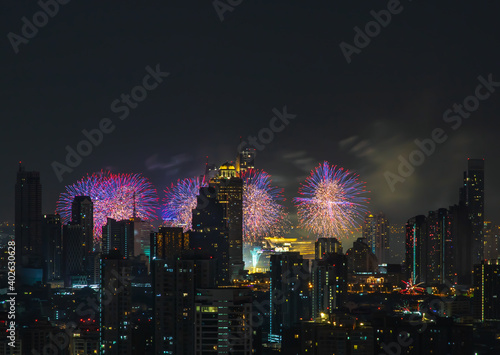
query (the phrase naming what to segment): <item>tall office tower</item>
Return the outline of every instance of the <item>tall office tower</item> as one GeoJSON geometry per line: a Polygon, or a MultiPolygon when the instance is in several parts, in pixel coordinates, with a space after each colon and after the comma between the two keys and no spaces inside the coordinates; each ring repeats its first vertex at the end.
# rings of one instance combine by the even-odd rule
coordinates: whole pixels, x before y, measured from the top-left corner
{"type": "Polygon", "coordinates": [[[362,236],[366,239],[371,250],[376,256],[380,264],[389,262],[390,251],[389,240],[390,231],[389,228],[389,221],[382,212],[375,214],[368,213],[362,226],[362,236]]]}
{"type": "Polygon", "coordinates": [[[296,325],[300,320],[309,320],[311,317],[311,307],[309,287],[310,276],[309,271],[309,261],[302,256],[299,252],[285,252],[271,255],[270,262],[270,324],[269,341],[275,343],[282,343],[284,330],[289,329],[296,325]]]}
{"type": "Polygon", "coordinates": [[[179,255],[183,250],[187,250],[190,248],[189,241],[189,234],[183,232],[183,228],[179,227],[160,227],[157,233],[152,233],[153,239],[151,244],[153,248],[152,254],[155,259],[163,259],[172,258],[176,255],[179,255]]]}
{"type": "Polygon", "coordinates": [[[319,238],[315,243],[315,259],[318,260],[322,259],[326,255],[332,253],[343,254],[342,246],[341,242],[336,238],[319,238]]]}
{"type": "Polygon", "coordinates": [[[239,172],[243,172],[249,169],[254,169],[255,167],[255,163],[256,149],[247,147],[245,148],[239,152],[237,159],[237,171],[239,172]]]}
{"type": "Polygon", "coordinates": [[[483,260],[480,264],[474,265],[474,315],[476,319],[484,322],[489,320],[500,321],[500,259],[495,260],[483,260]]]}
{"type": "Polygon", "coordinates": [[[426,217],[422,215],[419,215],[408,220],[406,224],[406,250],[405,263],[407,274],[407,279],[412,278],[414,282],[427,282],[427,242],[426,233],[427,229],[426,224],[426,217]]]}
{"type": "Polygon", "coordinates": [[[124,258],[118,250],[114,250],[109,254],[103,255],[101,261],[101,280],[100,297],[101,301],[100,326],[99,325],[101,350],[100,354],[113,355],[131,355],[131,334],[132,330],[130,322],[132,309],[131,304],[130,261],[124,258]]]}
{"type": "Polygon", "coordinates": [[[353,247],[349,249],[346,253],[348,264],[348,273],[369,272],[378,272],[378,262],[377,258],[374,253],[372,253],[371,249],[364,238],[359,238],[353,243],[353,247]]]}
{"type": "Polygon", "coordinates": [[[71,223],[63,226],[63,276],[66,286],[71,286],[73,283],[75,278],[80,278],[86,275],[84,267],[84,250],[85,252],[83,237],[83,231],[80,225],[71,223]]]}
{"type": "Polygon", "coordinates": [[[225,163],[219,169],[219,173],[217,177],[210,180],[210,186],[215,188],[217,192],[217,199],[224,207],[224,218],[228,231],[229,253],[229,265],[230,281],[238,278],[241,274],[244,268],[242,244],[243,232],[243,181],[238,175],[236,167],[230,163],[225,163]]]}
{"type": "Polygon", "coordinates": [[[111,218],[107,218],[107,224],[102,227],[102,254],[108,254],[114,250],[119,250],[122,255],[127,259],[133,256],[134,246],[134,222],[127,220],[117,221],[111,218]]]}
{"type": "Polygon", "coordinates": [[[345,303],[347,296],[347,282],[348,272],[347,257],[341,253],[331,253],[320,259],[313,260],[312,273],[312,318],[319,317],[321,313],[329,314],[341,307],[345,303]]]}
{"type": "Polygon", "coordinates": [[[62,228],[60,216],[57,214],[47,214],[43,216],[42,225],[42,233],[44,264],[44,270],[43,275],[44,282],[62,279],[61,278],[62,262],[62,228]]]}
{"type": "Polygon", "coordinates": [[[26,171],[20,163],[15,188],[15,232],[17,264],[19,266],[30,268],[40,268],[42,265],[42,249],[41,236],[42,214],[41,210],[42,200],[42,190],[39,172],[33,171],[26,171]]]}
{"type": "Polygon", "coordinates": [[[484,259],[487,260],[498,259],[500,256],[500,228],[498,225],[494,225],[490,222],[485,222],[484,246],[484,259]]]}
{"type": "Polygon", "coordinates": [[[225,206],[217,197],[217,191],[214,187],[200,188],[200,193],[197,198],[197,207],[193,211],[192,225],[193,230],[189,234],[190,248],[204,252],[211,256],[217,260],[217,285],[229,285],[231,281],[229,270],[229,253],[228,228],[224,216],[225,206]]]}
{"type": "Polygon", "coordinates": [[[484,210],[485,196],[484,191],[485,173],[484,175],[485,164],[484,159],[468,159],[468,170],[464,174],[464,185],[461,191],[461,198],[466,204],[468,211],[468,217],[472,226],[472,264],[479,264],[483,260],[484,230],[484,210]]]}
{"type": "Polygon", "coordinates": [[[221,289],[199,289],[196,297],[195,330],[194,335],[195,355],[210,354],[229,354],[248,355],[252,354],[252,327],[250,323],[252,316],[252,299],[250,290],[241,288],[225,288],[221,289]]]}

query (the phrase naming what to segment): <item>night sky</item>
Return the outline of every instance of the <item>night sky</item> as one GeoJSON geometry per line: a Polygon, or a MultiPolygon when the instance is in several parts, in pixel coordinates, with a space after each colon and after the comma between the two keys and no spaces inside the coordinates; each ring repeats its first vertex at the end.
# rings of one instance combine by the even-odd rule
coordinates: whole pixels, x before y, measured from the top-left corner
{"type": "Polygon", "coordinates": [[[445,112],[475,92],[480,76],[500,82],[499,1],[445,1],[401,0],[400,11],[348,64],[340,48],[341,41],[353,45],[355,25],[363,29],[373,18],[369,11],[387,9],[388,1],[243,1],[220,18],[211,1],[69,1],[27,43],[19,44],[17,55],[7,36],[11,32],[21,36],[24,16],[30,20],[41,7],[34,1],[4,0],[0,10],[2,78],[1,99],[2,128],[1,133],[0,220],[13,221],[15,176],[20,159],[28,170],[40,170],[43,187],[43,213],[53,213],[59,193],[87,173],[107,168],[114,172],[142,172],[160,191],[178,179],[203,174],[206,156],[216,165],[235,158],[239,141],[270,126],[274,108],[297,116],[258,153],[255,166],[272,174],[274,183],[284,188],[292,215],[296,212],[290,202],[310,170],[325,160],[358,173],[371,192],[370,211],[385,211],[392,223],[402,223],[412,216],[458,203],[458,190],[469,157],[486,158],[486,219],[500,222],[500,183],[498,124],[500,105],[500,86],[456,129],[442,119],[445,112]],[[59,182],[51,165],[55,161],[65,164],[66,146],[75,147],[84,137],[81,131],[96,129],[103,118],[109,118],[115,127],[88,156],[59,182]],[[413,140],[430,138],[435,128],[442,128],[448,137],[413,173],[392,192],[383,173],[397,173],[400,155],[406,158],[417,148],[413,140]],[[147,66],[170,73],[123,121],[110,109],[111,103],[143,81],[147,66]]]}

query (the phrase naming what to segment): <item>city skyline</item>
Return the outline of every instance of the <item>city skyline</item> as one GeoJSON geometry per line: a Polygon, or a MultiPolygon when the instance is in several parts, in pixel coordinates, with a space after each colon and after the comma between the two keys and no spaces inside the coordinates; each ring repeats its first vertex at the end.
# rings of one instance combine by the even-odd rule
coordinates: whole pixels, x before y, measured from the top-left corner
{"type": "Polygon", "coordinates": [[[213,0],[201,2],[108,2],[57,0],[38,0],[30,2],[4,1],[0,17],[2,133],[0,137],[0,281],[0,354],[116,355],[201,354],[275,355],[330,354],[361,355],[500,354],[500,183],[499,129],[500,81],[498,45],[500,2],[451,0],[429,2],[408,0],[313,1],[213,0]]]}

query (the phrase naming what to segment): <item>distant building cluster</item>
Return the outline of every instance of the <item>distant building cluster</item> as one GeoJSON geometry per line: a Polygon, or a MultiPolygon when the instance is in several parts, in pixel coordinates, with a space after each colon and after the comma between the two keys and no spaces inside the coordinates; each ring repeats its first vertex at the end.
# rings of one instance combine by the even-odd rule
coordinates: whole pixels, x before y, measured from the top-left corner
{"type": "MultiPolygon", "coordinates": [[[[98,244],[93,236],[95,203],[90,196],[76,196],[72,204],[71,221],[63,225],[59,214],[42,214],[42,190],[39,174],[19,167],[15,189],[15,234],[17,263],[18,335],[15,350],[0,338],[0,354],[183,354],[439,354],[492,354],[500,352],[500,292],[499,227],[484,219],[484,160],[469,160],[458,204],[410,218],[405,227],[391,226],[384,213],[367,213],[361,228],[362,234],[347,251],[335,236],[317,238],[310,258],[293,248],[296,238],[267,238],[260,243],[243,245],[243,185],[240,172],[254,167],[255,152],[247,148],[237,156],[236,162],[228,162],[217,168],[207,165],[205,176],[209,185],[200,188],[196,206],[192,211],[192,230],[162,225],[157,228],[134,213],[126,220],[107,219],[98,244]],[[405,238],[405,256],[393,250],[393,238],[405,238]],[[253,264],[246,266],[243,257],[245,248],[253,264]]],[[[8,314],[0,309],[0,329],[7,330],[8,314]]],[[[3,251],[1,261],[6,271],[6,257],[3,251]]]]}

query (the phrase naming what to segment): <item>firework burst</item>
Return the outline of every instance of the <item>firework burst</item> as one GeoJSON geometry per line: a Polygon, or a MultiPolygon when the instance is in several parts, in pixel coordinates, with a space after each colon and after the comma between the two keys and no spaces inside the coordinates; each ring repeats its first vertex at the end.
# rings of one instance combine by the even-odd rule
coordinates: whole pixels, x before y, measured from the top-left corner
{"type": "Polygon", "coordinates": [[[56,210],[61,216],[64,223],[68,223],[71,219],[72,207],[72,203],[75,196],[89,196],[93,202],[94,224],[94,238],[97,242],[101,239],[102,233],[102,228],[107,222],[107,217],[119,220],[127,219],[133,216],[135,207],[136,216],[144,220],[155,220],[158,202],[156,189],[151,184],[148,179],[139,174],[114,174],[107,171],[102,171],[88,175],[72,185],[66,186],[66,192],[61,193],[58,201],[56,210]]]}
{"type": "Polygon", "coordinates": [[[402,280],[402,282],[406,285],[405,289],[401,290],[400,293],[410,295],[418,295],[424,293],[425,293],[425,288],[419,286],[423,284],[423,282],[422,282],[415,284],[413,280],[413,278],[411,278],[408,282],[402,280]]]}
{"type": "Polygon", "coordinates": [[[362,215],[367,212],[366,205],[369,199],[363,195],[366,193],[364,182],[358,181],[358,176],[335,166],[330,166],[328,162],[324,162],[311,172],[311,174],[299,188],[299,192],[302,196],[293,199],[298,209],[298,216],[301,226],[309,232],[322,237],[342,237],[346,235],[350,229],[357,227],[359,221],[362,215]]]}
{"type": "Polygon", "coordinates": [[[253,242],[262,237],[275,236],[279,236],[285,234],[289,227],[289,223],[286,212],[278,202],[284,200],[282,194],[283,190],[271,185],[271,176],[264,171],[251,169],[242,173],[242,177],[244,186],[243,201],[243,227],[244,241],[249,242],[253,242]]]}
{"type": "Polygon", "coordinates": [[[164,190],[165,194],[165,200],[162,212],[162,218],[164,222],[164,225],[174,227],[182,227],[186,232],[192,228],[192,210],[196,208],[197,202],[197,195],[199,195],[200,188],[208,186],[204,177],[198,177],[196,178],[187,178],[183,180],[179,180],[175,185],[172,183],[171,187],[164,190]]]}

